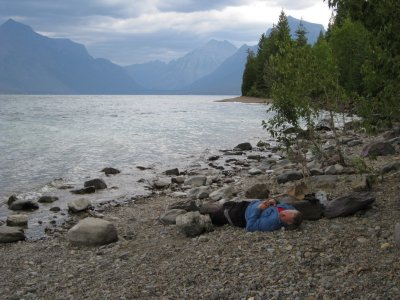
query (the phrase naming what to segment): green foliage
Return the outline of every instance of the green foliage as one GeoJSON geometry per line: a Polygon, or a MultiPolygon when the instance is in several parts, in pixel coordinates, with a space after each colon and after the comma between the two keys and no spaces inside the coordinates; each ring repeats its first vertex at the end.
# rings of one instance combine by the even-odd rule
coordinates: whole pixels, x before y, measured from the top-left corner
{"type": "Polygon", "coordinates": [[[247,96],[250,92],[252,86],[256,79],[257,73],[257,69],[256,60],[254,52],[250,50],[248,53],[247,60],[245,68],[243,75],[242,88],[241,86],[242,94],[247,96]]]}

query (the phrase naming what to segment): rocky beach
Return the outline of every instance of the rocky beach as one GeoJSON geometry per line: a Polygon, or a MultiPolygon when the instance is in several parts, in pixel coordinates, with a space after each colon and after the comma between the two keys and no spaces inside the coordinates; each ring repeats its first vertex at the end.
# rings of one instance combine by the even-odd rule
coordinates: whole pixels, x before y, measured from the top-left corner
{"type": "Polygon", "coordinates": [[[345,160],[344,165],[335,154],[334,136],[328,125],[321,126],[318,135],[325,159],[310,149],[311,143],[305,140],[301,143],[304,151],[293,149],[305,154],[305,162],[277,147],[273,141],[260,141],[256,146],[245,142],[209,155],[200,163],[183,170],[169,169],[137,184],[146,184],[149,194],[119,202],[106,202],[101,205],[87,199],[88,195],[93,199],[118,188],[119,170],[112,168],[105,170],[99,178],[84,183],[79,187],[62,187],[77,194],[80,198],[68,204],[68,212],[50,210],[56,220],[58,214],[64,213],[63,221],[50,223],[45,238],[26,240],[22,230],[30,215],[23,210],[39,209],[47,202],[57,203],[56,195],[47,195],[39,199],[30,199],[28,204],[16,196],[10,198],[7,205],[14,209],[0,229],[0,257],[2,262],[0,287],[1,299],[400,299],[400,163],[399,159],[400,127],[370,137],[349,123],[347,128],[338,130],[340,144],[345,160]],[[303,211],[305,219],[298,230],[248,233],[244,229],[228,226],[216,227],[211,225],[206,214],[200,214],[209,204],[231,200],[264,198],[269,196],[276,197],[282,201],[288,201],[303,211]]]}

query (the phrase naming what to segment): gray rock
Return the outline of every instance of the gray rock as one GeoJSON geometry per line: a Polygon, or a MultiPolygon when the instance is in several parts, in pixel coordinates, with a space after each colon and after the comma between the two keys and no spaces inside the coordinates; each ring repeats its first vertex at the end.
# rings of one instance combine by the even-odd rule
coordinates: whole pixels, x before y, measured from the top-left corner
{"type": "Polygon", "coordinates": [[[263,183],[259,183],[261,184],[256,184],[249,188],[245,193],[246,198],[251,199],[266,199],[269,197],[270,193],[270,191],[268,185],[263,183]]]}
{"type": "Polygon", "coordinates": [[[384,174],[388,173],[392,171],[395,171],[400,170],[400,162],[398,161],[393,161],[395,162],[391,162],[387,164],[382,167],[382,173],[384,174]]]}
{"type": "Polygon", "coordinates": [[[395,225],[394,232],[394,243],[396,247],[400,249],[400,223],[396,223],[395,225]]]}
{"type": "Polygon", "coordinates": [[[348,142],[347,141],[347,146],[350,147],[355,147],[353,146],[359,145],[363,143],[361,140],[352,140],[348,142]]]}
{"type": "Polygon", "coordinates": [[[295,181],[303,178],[303,176],[302,172],[293,170],[292,171],[288,171],[282,174],[277,177],[277,182],[280,184],[292,181],[295,181]]]}
{"type": "Polygon", "coordinates": [[[179,201],[175,202],[168,206],[168,210],[175,209],[182,209],[186,211],[198,211],[199,209],[198,205],[197,205],[195,200],[181,200],[183,201],[179,201]]]}
{"type": "Polygon", "coordinates": [[[153,183],[154,188],[161,189],[169,187],[171,183],[171,179],[169,178],[160,178],[156,180],[153,183]]]}
{"type": "Polygon", "coordinates": [[[185,185],[189,185],[193,187],[197,187],[205,185],[207,178],[208,177],[204,176],[198,175],[200,176],[193,176],[186,179],[184,183],[185,185]]]}
{"type": "Polygon", "coordinates": [[[69,242],[73,245],[82,246],[94,246],[108,244],[117,241],[118,239],[117,231],[115,227],[111,222],[104,220],[96,218],[89,217],[82,220],[68,231],[68,238],[69,242]]]}
{"type": "Polygon", "coordinates": [[[342,217],[348,216],[353,214],[360,210],[367,208],[371,204],[375,201],[375,197],[374,197],[368,192],[354,192],[354,193],[341,197],[329,201],[325,208],[324,214],[327,218],[342,217]]]}
{"type": "Polygon", "coordinates": [[[208,157],[208,161],[214,161],[219,159],[221,157],[217,155],[213,155],[213,156],[208,157]]]}
{"type": "Polygon", "coordinates": [[[62,209],[60,207],[56,206],[55,207],[51,207],[49,210],[53,212],[58,212],[62,209]]]}
{"type": "Polygon", "coordinates": [[[194,199],[203,199],[209,197],[210,190],[208,186],[201,186],[192,189],[188,191],[188,197],[194,199]]]}
{"type": "Polygon", "coordinates": [[[96,190],[105,189],[107,188],[107,186],[103,179],[97,178],[95,179],[94,179],[87,181],[84,183],[84,187],[94,187],[96,190]]]}
{"type": "Polygon", "coordinates": [[[234,193],[234,191],[233,187],[229,186],[226,186],[211,193],[209,196],[212,199],[210,200],[217,201],[223,199],[228,199],[232,197],[234,193]]]}
{"type": "Polygon", "coordinates": [[[170,210],[169,210],[160,216],[160,219],[162,223],[171,225],[176,224],[176,217],[179,215],[188,213],[186,212],[188,211],[181,209],[172,209],[170,210]]]}
{"type": "Polygon", "coordinates": [[[10,204],[9,209],[12,210],[35,210],[39,208],[39,206],[37,202],[33,200],[29,199],[17,199],[10,204]]]}
{"type": "Polygon", "coordinates": [[[238,150],[245,151],[252,150],[253,148],[251,144],[247,142],[239,144],[234,148],[234,150],[238,150]]]}
{"type": "Polygon", "coordinates": [[[26,227],[28,223],[28,216],[26,215],[20,214],[16,214],[14,215],[9,215],[6,222],[7,226],[13,226],[22,227],[26,227]]]}
{"type": "Polygon", "coordinates": [[[172,194],[171,192],[171,197],[176,198],[185,198],[187,197],[187,193],[183,192],[173,192],[172,194]]]}
{"type": "Polygon", "coordinates": [[[202,215],[198,212],[188,212],[188,213],[177,216],[176,220],[176,224],[179,230],[183,234],[188,237],[195,237],[201,235],[202,233],[209,232],[213,230],[213,226],[209,215],[202,215]]]}
{"type": "Polygon", "coordinates": [[[18,200],[18,197],[15,195],[11,195],[8,200],[7,203],[7,205],[10,205],[17,200],[18,200]]]}
{"type": "Polygon", "coordinates": [[[386,142],[373,142],[373,143],[366,145],[363,149],[360,156],[365,157],[383,156],[392,155],[396,153],[395,149],[390,143],[386,142]]]}
{"type": "Polygon", "coordinates": [[[344,168],[343,166],[339,164],[335,164],[335,165],[328,166],[324,171],[325,174],[328,175],[332,175],[341,174],[344,168]]]}
{"type": "Polygon", "coordinates": [[[80,212],[88,209],[88,208],[91,204],[91,203],[88,199],[83,198],[77,199],[76,199],[68,203],[68,210],[74,213],[80,212]]]}
{"type": "Polygon", "coordinates": [[[15,227],[4,226],[0,226],[0,243],[8,243],[20,241],[25,239],[25,236],[23,230],[19,228],[15,227]]]}
{"type": "Polygon", "coordinates": [[[311,184],[317,188],[326,189],[332,189],[336,187],[336,184],[338,180],[338,176],[336,175],[318,175],[320,176],[315,176],[311,177],[311,184]]]}
{"type": "Polygon", "coordinates": [[[309,170],[311,176],[316,176],[325,174],[323,173],[325,172],[321,169],[317,168],[313,168],[309,170]]]}
{"type": "Polygon", "coordinates": [[[252,168],[248,171],[249,173],[249,174],[253,176],[262,174],[263,173],[262,170],[261,170],[257,168],[252,168]]]}
{"type": "Polygon", "coordinates": [[[39,198],[38,202],[41,203],[52,203],[58,200],[59,198],[55,196],[43,196],[39,198]]]}
{"type": "Polygon", "coordinates": [[[94,186],[88,186],[90,187],[81,188],[83,189],[71,190],[70,192],[74,194],[86,194],[95,193],[96,190],[94,186]]]}
{"type": "Polygon", "coordinates": [[[185,179],[185,177],[183,176],[175,176],[177,177],[173,177],[172,180],[173,183],[181,184],[184,183],[185,179]]]}
{"type": "Polygon", "coordinates": [[[103,169],[102,168],[101,172],[104,172],[106,176],[119,174],[120,172],[119,170],[111,167],[108,167],[103,169]]]}
{"type": "Polygon", "coordinates": [[[170,169],[165,171],[165,174],[169,176],[178,176],[180,173],[178,168],[173,168],[175,169],[170,169]]]}

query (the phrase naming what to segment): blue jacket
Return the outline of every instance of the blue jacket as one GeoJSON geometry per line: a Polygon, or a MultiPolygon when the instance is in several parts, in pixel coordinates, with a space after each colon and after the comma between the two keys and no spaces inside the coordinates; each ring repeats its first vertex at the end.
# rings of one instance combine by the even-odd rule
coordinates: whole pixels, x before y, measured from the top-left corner
{"type": "Polygon", "coordinates": [[[246,230],[250,232],[257,231],[273,231],[279,229],[284,226],[286,226],[286,224],[280,220],[279,216],[278,207],[281,207],[285,209],[294,209],[294,207],[288,204],[279,204],[276,206],[271,206],[262,211],[258,207],[262,200],[257,200],[249,204],[245,212],[246,226],[246,230]]]}

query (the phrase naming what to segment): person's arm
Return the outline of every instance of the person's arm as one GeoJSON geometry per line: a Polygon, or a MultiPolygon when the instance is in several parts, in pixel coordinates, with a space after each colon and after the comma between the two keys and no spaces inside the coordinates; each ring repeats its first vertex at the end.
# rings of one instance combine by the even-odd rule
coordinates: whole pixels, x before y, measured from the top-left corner
{"type": "Polygon", "coordinates": [[[251,204],[251,207],[248,207],[248,210],[246,214],[246,230],[251,232],[254,231],[260,230],[260,217],[263,211],[269,207],[270,206],[275,206],[277,202],[273,199],[268,199],[261,202],[256,202],[258,203],[251,204]]]}

